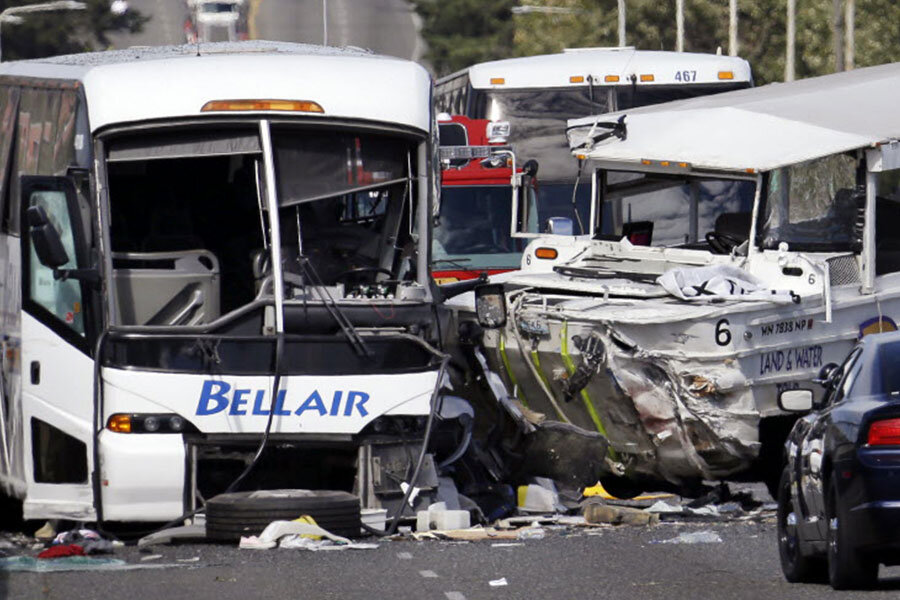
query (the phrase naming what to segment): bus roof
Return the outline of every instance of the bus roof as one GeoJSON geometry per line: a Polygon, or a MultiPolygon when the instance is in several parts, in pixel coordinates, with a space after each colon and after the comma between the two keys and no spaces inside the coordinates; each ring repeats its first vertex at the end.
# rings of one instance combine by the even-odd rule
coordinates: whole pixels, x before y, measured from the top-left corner
{"type": "MultiPolygon", "coordinates": [[[[685,162],[693,168],[735,171],[766,171],[847,151],[873,147],[900,139],[900,113],[896,106],[896,93],[900,85],[900,62],[786,83],[777,83],[755,88],[696,98],[592,117],[569,120],[567,134],[574,153],[597,161],[639,167],[647,161],[685,162]],[[616,121],[625,114],[626,138],[610,137],[591,146],[585,146],[586,138],[610,129],[593,125],[597,122],[610,124],[616,121]]],[[[890,152],[900,154],[900,144],[892,144],[890,152]]]]}
{"type": "MultiPolygon", "coordinates": [[[[556,54],[507,59],[476,64],[467,69],[472,87],[501,89],[520,88],[568,87],[574,85],[588,85],[587,76],[591,76],[595,85],[614,83],[628,84],[634,76],[638,85],[667,85],[691,83],[721,83],[725,81],[751,81],[751,70],[748,62],[741,58],[709,54],[638,50],[628,48],[596,48],[572,49],[556,54]]],[[[460,74],[456,73],[444,79],[450,79],[460,74]]]]}
{"type": "Polygon", "coordinates": [[[91,130],[97,131],[109,125],[158,119],[201,116],[201,107],[213,100],[275,99],[314,101],[323,108],[324,114],[308,114],[330,118],[349,118],[401,124],[425,131],[430,130],[430,77],[424,68],[410,61],[375,55],[359,49],[341,49],[292,43],[251,41],[155,47],[145,47],[0,63],[0,76],[45,78],[80,82],[86,96],[91,130]]]}

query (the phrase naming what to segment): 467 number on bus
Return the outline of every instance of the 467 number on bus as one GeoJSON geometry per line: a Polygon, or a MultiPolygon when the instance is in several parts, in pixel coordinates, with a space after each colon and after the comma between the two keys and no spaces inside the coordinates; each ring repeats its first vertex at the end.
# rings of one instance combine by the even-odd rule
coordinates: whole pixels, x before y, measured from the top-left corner
{"type": "Polygon", "coordinates": [[[681,71],[676,71],[675,76],[675,80],[681,82],[696,82],[697,72],[696,70],[683,70],[681,71]]]}

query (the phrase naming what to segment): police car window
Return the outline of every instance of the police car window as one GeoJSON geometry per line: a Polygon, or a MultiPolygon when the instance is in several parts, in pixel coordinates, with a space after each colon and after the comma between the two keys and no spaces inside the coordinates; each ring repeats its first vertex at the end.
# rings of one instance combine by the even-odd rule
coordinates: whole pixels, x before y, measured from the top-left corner
{"type": "Polygon", "coordinates": [[[845,398],[850,392],[855,382],[860,370],[860,361],[858,360],[861,354],[861,350],[857,350],[847,360],[842,370],[842,377],[837,387],[833,402],[839,402],[845,398]]]}

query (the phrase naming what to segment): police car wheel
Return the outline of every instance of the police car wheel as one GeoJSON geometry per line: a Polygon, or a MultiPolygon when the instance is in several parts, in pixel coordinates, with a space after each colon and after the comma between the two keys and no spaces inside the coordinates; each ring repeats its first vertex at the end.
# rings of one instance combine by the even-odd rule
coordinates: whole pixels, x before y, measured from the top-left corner
{"type": "Polygon", "coordinates": [[[240,492],[218,495],[207,501],[207,538],[220,541],[237,541],[241,536],[258,535],[271,522],[277,520],[292,520],[304,515],[310,515],[318,525],[334,534],[346,537],[360,535],[360,503],[358,497],[347,492],[324,490],[265,490],[252,492],[240,492]]]}

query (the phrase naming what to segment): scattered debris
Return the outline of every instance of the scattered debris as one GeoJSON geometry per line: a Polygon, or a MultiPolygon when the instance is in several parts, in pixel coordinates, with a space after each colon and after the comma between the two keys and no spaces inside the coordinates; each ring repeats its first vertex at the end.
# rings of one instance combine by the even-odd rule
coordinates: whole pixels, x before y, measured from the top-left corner
{"type": "Polygon", "coordinates": [[[535,540],[544,539],[546,534],[544,528],[543,528],[535,522],[531,526],[518,530],[517,539],[524,540],[535,540]]]}
{"type": "Polygon", "coordinates": [[[146,562],[160,559],[163,556],[160,554],[151,554],[153,555],[149,555],[141,557],[141,562],[146,562]]]}
{"type": "Polygon", "coordinates": [[[43,560],[28,556],[15,556],[17,557],[0,558],[0,571],[54,572],[69,571],[103,571],[171,568],[185,566],[177,563],[143,564],[131,564],[121,559],[111,558],[95,558],[84,556],[69,556],[47,560],[43,560]]]}
{"type": "Polygon", "coordinates": [[[82,546],[75,544],[57,544],[40,552],[37,557],[39,559],[51,559],[70,556],[84,556],[85,552],[82,546]]]}
{"type": "Polygon", "coordinates": [[[692,532],[683,532],[674,538],[657,542],[663,544],[687,544],[710,543],[722,543],[723,541],[717,532],[707,530],[692,532]]]}
{"type": "Polygon", "coordinates": [[[138,547],[141,548],[152,545],[169,543],[175,540],[184,541],[204,541],[206,538],[206,530],[205,523],[196,522],[193,524],[165,529],[148,535],[142,538],[138,542],[138,547]]]}
{"type": "Polygon", "coordinates": [[[655,513],[645,511],[640,509],[596,503],[591,502],[584,506],[584,517],[587,523],[598,524],[605,523],[609,524],[640,525],[656,525],[659,521],[659,515],[655,513]]]}
{"type": "Polygon", "coordinates": [[[489,585],[492,587],[501,587],[509,585],[505,577],[502,578],[498,579],[489,581],[489,585]]]}
{"type": "Polygon", "coordinates": [[[543,513],[552,513],[564,511],[565,507],[560,502],[559,495],[555,485],[551,480],[543,478],[535,478],[536,482],[527,485],[519,486],[517,492],[517,506],[520,511],[543,513]]]}
{"type": "Polygon", "coordinates": [[[411,533],[411,537],[417,541],[430,539],[443,540],[470,541],[475,541],[496,539],[503,540],[517,540],[518,530],[502,530],[494,528],[486,528],[479,526],[466,529],[454,530],[439,530],[411,533]]]}
{"type": "Polygon", "coordinates": [[[659,500],[646,509],[647,512],[661,514],[680,514],[684,512],[683,506],[672,505],[662,500],[659,500]]]}
{"type": "Polygon", "coordinates": [[[448,530],[465,529],[470,527],[470,513],[466,510],[448,510],[445,502],[439,502],[430,505],[426,511],[418,511],[417,516],[416,531],[441,530],[448,530]]]}
{"type": "Polygon", "coordinates": [[[253,536],[241,537],[239,547],[246,549],[269,549],[278,546],[282,548],[313,550],[334,549],[368,549],[377,548],[378,544],[368,544],[354,543],[348,539],[331,533],[315,524],[298,520],[290,521],[278,520],[270,523],[259,536],[253,536]]]}
{"type": "Polygon", "coordinates": [[[55,526],[52,521],[48,521],[34,533],[34,538],[39,541],[49,541],[54,539],[57,534],[55,526]]]}

